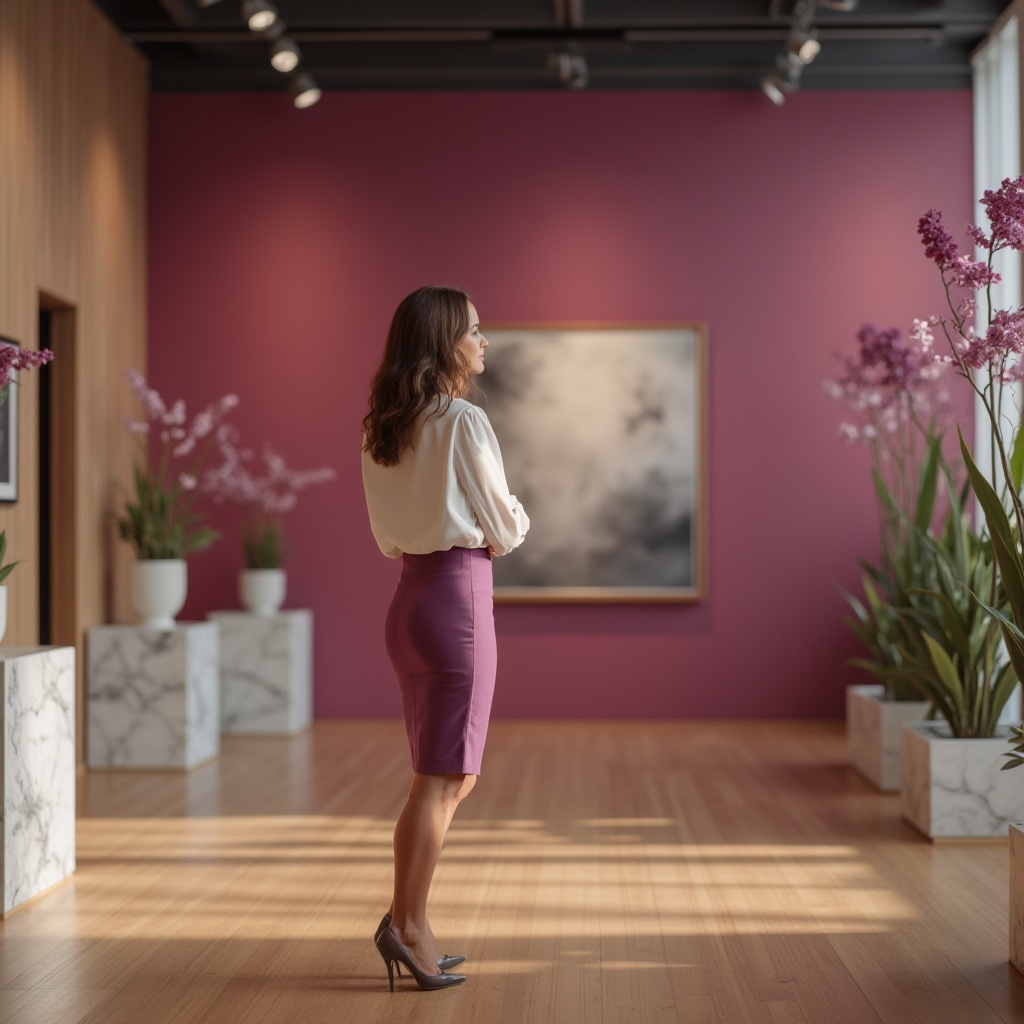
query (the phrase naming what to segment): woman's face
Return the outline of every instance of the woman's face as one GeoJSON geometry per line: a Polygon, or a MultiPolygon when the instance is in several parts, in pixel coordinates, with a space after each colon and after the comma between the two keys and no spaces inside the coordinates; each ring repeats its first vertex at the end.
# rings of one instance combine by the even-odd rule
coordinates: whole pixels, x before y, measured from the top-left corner
{"type": "Polygon", "coordinates": [[[472,302],[468,303],[469,327],[468,331],[459,344],[458,348],[465,358],[471,375],[481,374],[484,369],[484,353],[489,343],[480,331],[479,316],[472,302]]]}

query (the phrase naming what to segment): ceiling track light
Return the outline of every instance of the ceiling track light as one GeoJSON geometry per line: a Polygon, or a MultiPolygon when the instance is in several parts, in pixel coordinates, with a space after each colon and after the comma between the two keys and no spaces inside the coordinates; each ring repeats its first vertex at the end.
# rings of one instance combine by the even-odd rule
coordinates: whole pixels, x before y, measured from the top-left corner
{"type": "MultiPolygon", "coordinates": [[[[841,11],[855,10],[860,0],[796,0],[793,6],[790,24],[790,31],[783,48],[777,58],[775,71],[761,80],[761,88],[773,103],[780,106],[784,103],[786,93],[794,91],[799,87],[800,77],[804,67],[812,62],[822,50],[817,32],[811,27],[815,11],[819,6],[841,11]]],[[[773,0],[772,13],[777,17],[779,13],[779,7],[773,0]]]]}
{"type": "Polygon", "coordinates": [[[275,24],[279,16],[275,6],[270,0],[244,0],[242,7],[243,16],[247,22],[250,29],[254,32],[265,32],[275,24]]]}
{"type": "Polygon", "coordinates": [[[272,43],[270,50],[270,60],[273,67],[278,71],[286,74],[295,70],[301,59],[301,51],[297,44],[290,37],[282,36],[272,43]]]}
{"type": "Polygon", "coordinates": [[[585,57],[574,50],[564,50],[559,53],[550,55],[548,59],[548,66],[557,73],[558,77],[562,84],[571,89],[578,90],[585,89],[589,82],[589,70],[585,57]]]}
{"type": "Polygon", "coordinates": [[[761,87],[766,96],[777,106],[783,105],[786,93],[796,91],[799,86],[800,76],[804,65],[798,56],[791,52],[787,51],[780,54],[777,59],[775,72],[761,80],[761,87]]]}
{"type": "Polygon", "coordinates": [[[797,55],[787,52],[779,55],[777,60],[776,69],[790,90],[797,89],[804,65],[797,55]]]}
{"type": "Polygon", "coordinates": [[[322,97],[322,92],[310,74],[303,72],[296,76],[290,84],[289,91],[295,107],[299,109],[305,109],[315,104],[322,97]]]}
{"type": "Polygon", "coordinates": [[[761,79],[760,83],[762,90],[765,94],[775,105],[780,106],[784,104],[786,88],[785,84],[781,77],[778,73],[774,73],[761,79]]]}
{"type": "Polygon", "coordinates": [[[805,65],[811,63],[820,52],[821,46],[816,32],[811,29],[794,29],[787,40],[787,49],[792,53],[805,65]]]}

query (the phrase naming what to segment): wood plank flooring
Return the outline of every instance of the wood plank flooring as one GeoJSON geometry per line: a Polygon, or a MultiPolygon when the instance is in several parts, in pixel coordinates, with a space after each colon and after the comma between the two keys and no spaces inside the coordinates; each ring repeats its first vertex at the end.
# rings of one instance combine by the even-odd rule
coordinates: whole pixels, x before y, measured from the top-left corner
{"type": "Polygon", "coordinates": [[[468,954],[467,984],[446,992],[420,993],[406,980],[393,995],[370,937],[389,900],[391,831],[408,782],[407,751],[399,723],[322,723],[297,738],[225,738],[221,758],[189,773],[90,773],[80,780],[77,874],[70,880],[0,923],[0,1020],[5,1024],[354,1024],[413,1021],[419,1024],[718,1022],[741,1024],[981,1024],[1024,1021],[1024,979],[1007,963],[1007,841],[930,844],[900,821],[898,797],[878,795],[846,766],[842,726],[832,723],[493,723],[481,783],[457,815],[436,876],[431,919],[446,951],[468,954]]]}

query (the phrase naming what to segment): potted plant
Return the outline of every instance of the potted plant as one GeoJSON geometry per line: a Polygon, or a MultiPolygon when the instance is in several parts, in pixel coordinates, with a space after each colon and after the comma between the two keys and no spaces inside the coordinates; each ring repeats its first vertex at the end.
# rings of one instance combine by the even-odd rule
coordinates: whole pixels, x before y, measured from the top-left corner
{"type": "Polygon", "coordinates": [[[941,439],[949,415],[944,373],[912,338],[905,340],[897,329],[882,331],[866,324],[859,333],[857,359],[846,359],[843,377],[826,383],[826,391],[847,405],[851,420],[840,425],[841,436],[869,447],[878,514],[881,557],[878,565],[861,560],[863,598],[841,591],[853,614],[845,620],[866,648],[867,656],[850,661],[875,676],[877,683],[847,686],[847,739],[850,763],[883,792],[899,789],[900,725],[923,718],[930,707],[914,686],[889,671],[900,666],[902,627],[896,608],[906,604],[908,591],[926,579],[932,563],[924,543],[934,515],[942,454],[941,439]]]}
{"type": "Polygon", "coordinates": [[[890,575],[877,566],[862,562],[865,572],[862,579],[863,601],[843,590],[843,596],[854,613],[844,620],[867,649],[867,657],[850,659],[850,664],[860,667],[879,679],[878,683],[849,685],[846,691],[846,724],[849,761],[854,768],[883,792],[897,791],[900,786],[900,729],[903,724],[925,719],[931,706],[917,688],[892,671],[901,667],[903,658],[899,643],[904,629],[897,609],[906,604],[910,588],[926,577],[927,567],[918,556],[925,548],[919,544],[899,557],[900,572],[890,575]]]}
{"type": "MultiPolygon", "coordinates": [[[[960,581],[990,620],[977,622],[978,633],[967,635],[968,642],[997,628],[1005,644],[1005,653],[1018,680],[1024,672],[1024,567],[1020,532],[1024,519],[1020,491],[1024,470],[1024,437],[1019,429],[1019,417],[1003,418],[1003,389],[1024,377],[1019,357],[1024,350],[1024,309],[994,309],[992,286],[1000,280],[993,263],[997,253],[1005,249],[1024,250],[1024,178],[1004,181],[998,190],[985,192],[982,201],[990,225],[987,231],[972,225],[967,231],[976,248],[987,255],[981,261],[962,254],[934,208],[917,225],[927,255],[939,268],[947,299],[947,313],[916,324],[923,345],[932,352],[934,361],[951,368],[969,382],[987,416],[992,447],[991,467],[987,473],[980,471],[961,433],[960,446],[972,489],[984,514],[984,529],[978,531],[983,558],[993,561],[992,578],[960,581]],[[941,353],[933,347],[936,332],[946,339],[941,353]]],[[[904,727],[904,754],[915,748],[914,766],[904,765],[904,783],[911,779],[920,796],[909,798],[911,804],[927,807],[931,835],[1005,835],[1008,821],[1024,816],[1023,794],[996,771],[1001,745],[996,722],[1001,687],[1012,689],[1006,676],[972,708],[969,691],[959,694],[949,664],[939,657],[932,659],[936,672],[943,675],[956,702],[943,713],[950,730],[944,738],[904,727]],[[977,723],[971,735],[956,736],[956,717],[977,723]],[[936,833],[936,822],[946,823],[936,833]]]]}
{"type": "Polygon", "coordinates": [[[240,599],[244,607],[257,616],[268,617],[277,613],[284,601],[287,585],[286,574],[283,564],[288,554],[282,517],[296,506],[298,492],[312,485],[333,480],[337,473],[330,467],[299,471],[289,469],[284,460],[269,444],[262,447],[260,468],[254,468],[254,455],[250,449],[240,448],[238,432],[225,425],[216,432],[222,460],[220,466],[203,475],[203,489],[219,501],[227,500],[242,505],[246,511],[242,535],[244,564],[239,576],[240,599]]]}
{"type": "Polygon", "coordinates": [[[238,403],[237,397],[229,394],[209,405],[189,422],[184,401],[179,400],[169,407],[156,390],[148,387],[142,375],[134,370],[128,373],[129,384],[139,401],[145,419],[126,418],[125,428],[139,439],[140,450],[133,472],[134,491],[127,496],[118,523],[120,536],[134,547],[138,560],[133,568],[132,600],[143,627],[170,630],[187,596],[187,555],[205,549],[219,536],[216,531],[205,525],[205,517],[194,509],[199,476],[214,445],[217,426],[238,403]]]}
{"type": "Polygon", "coordinates": [[[935,565],[929,585],[910,590],[908,605],[898,611],[903,625],[902,665],[889,671],[917,688],[936,711],[941,721],[904,724],[901,730],[902,815],[928,837],[1001,835],[1009,816],[1024,812],[1024,798],[1011,786],[1000,785],[991,768],[1004,743],[996,735],[1000,715],[1019,680],[1006,652],[998,622],[973,595],[985,594],[991,607],[1003,610],[1009,608],[996,571],[990,537],[969,527],[960,501],[953,502],[942,537],[926,541],[935,565]]]}

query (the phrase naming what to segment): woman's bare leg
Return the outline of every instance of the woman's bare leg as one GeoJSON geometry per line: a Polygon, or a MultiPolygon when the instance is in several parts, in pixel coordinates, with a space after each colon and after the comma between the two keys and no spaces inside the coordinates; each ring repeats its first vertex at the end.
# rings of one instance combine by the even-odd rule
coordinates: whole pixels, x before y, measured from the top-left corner
{"type": "Polygon", "coordinates": [[[477,775],[465,775],[461,786],[454,802],[449,810],[445,824],[445,836],[450,826],[454,815],[457,808],[462,801],[472,790],[476,783],[477,775]]]}
{"type": "Polygon", "coordinates": [[[406,804],[397,822],[394,836],[395,882],[392,910],[392,927],[424,972],[430,974],[438,973],[436,961],[438,955],[426,915],[426,907],[430,885],[446,831],[459,801],[468,776],[458,775],[429,775],[415,774],[406,804]]]}
{"type": "MultiPolygon", "coordinates": [[[[444,835],[446,836],[454,816],[454,814],[460,804],[469,794],[475,786],[478,777],[474,775],[466,775],[457,795],[448,812],[444,827],[444,835]]],[[[392,917],[394,913],[394,902],[393,900],[388,912],[392,917]]]]}

